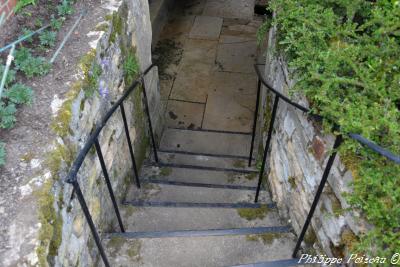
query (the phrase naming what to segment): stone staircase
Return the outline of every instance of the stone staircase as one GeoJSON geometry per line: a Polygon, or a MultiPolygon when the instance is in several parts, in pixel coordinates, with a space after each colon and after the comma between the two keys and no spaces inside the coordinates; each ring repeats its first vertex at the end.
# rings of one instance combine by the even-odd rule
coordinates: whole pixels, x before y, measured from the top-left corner
{"type": "Polygon", "coordinates": [[[217,131],[177,129],[168,128],[164,131],[159,150],[159,165],[149,158],[141,172],[142,189],[138,189],[133,185],[128,191],[125,201],[120,207],[126,229],[125,233],[107,233],[104,242],[111,266],[150,266],[154,267],[225,266],[296,266],[298,261],[290,257],[295,244],[295,237],[291,232],[291,228],[281,220],[267,191],[262,191],[259,203],[254,203],[255,188],[257,183],[257,169],[247,167],[247,156],[251,135],[217,131]]]}

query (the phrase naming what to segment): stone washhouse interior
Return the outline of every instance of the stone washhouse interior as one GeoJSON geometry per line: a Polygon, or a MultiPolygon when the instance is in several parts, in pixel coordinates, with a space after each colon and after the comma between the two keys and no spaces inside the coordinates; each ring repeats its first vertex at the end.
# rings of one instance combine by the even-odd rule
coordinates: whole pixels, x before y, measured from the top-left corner
{"type": "Polygon", "coordinates": [[[0,0],[0,193],[0,266],[215,267],[356,266],[395,266],[400,264],[398,230],[399,143],[400,99],[396,69],[400,64],[396,55],[400,46],[398,38],[400,8],[397,1],[362,1],[250,0],[0,0]]]}

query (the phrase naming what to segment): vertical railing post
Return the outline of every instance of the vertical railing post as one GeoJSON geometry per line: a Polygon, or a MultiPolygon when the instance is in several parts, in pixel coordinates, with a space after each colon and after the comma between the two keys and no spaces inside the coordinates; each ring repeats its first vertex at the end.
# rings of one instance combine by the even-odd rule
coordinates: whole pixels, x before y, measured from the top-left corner
{"type": "Polygon", "coordinates": [[[93,235],[96,244],[99,250],[102,259],[104,263],[105,267],[110,267],[110,265],[106,255],[99,236],[96,230],[96,228],[93,221],[86,203],[84,199],[83,195],[78,182],[77,181],[73,181],[72,183],[74,190],[84,214],[85,217],[89,225],[89,227],[93,235]]]}
{"type": "Polygon", "coordinates": [[[312,204],[301,232],[296,244],[295,248],[293,252],[292,257],[294,258],[296,257],[306,233],[318,203],[329,175],[331,169],[337,153],[337,149],[341,144],[343,141],[342,135],[338,135],[336,138],[335,143],[334,141],[333,151],[329,158],[323,174],[317,191],[312,204]]]}
{"type": "Polygon", "coordinates": [[[256,133],[257,123],[259,108],[260,95],[261,87],[261,81],[259,78],[258,80],[257,95],[256,100],[256,104],[254,114],[253,122],[252,135],[250,151],[248,163],[249,168],[251,165],[253,152],[254,146],[255,137],[256,133]]]}
{"type": "Polygon", "coordinates": [[[272,112],[271,114],[271,118],[268,131],[268,135],[265,146],[264,150],[262,163],[261,168],[259,175],[259,177],[256,194],[255,198],[255,202],[258,202],[259,195],[261,187],[265,166],[266,160],[272,137],[274,123],[275,121],[277,110],[280,97],[277,95],[275,95],[272,112]]]}
{"type": "Polygon", "coordinates": [[[153,130],[150,113],[149,110],[148,98],[147,97],[146,89],[144,77],[142,77],[142,85],[144,98],[145,106],[145,110],[147,115],[149,127],[152,143],[152,144],[155,160],[158,164],[157,144],[156,146],[153,130]]]}
{"type": "Polygon", "coordinates": [[[125,232],[119,210],[113,191],[112,187],[107,170],[104,160],[101,150],[101,148],[98,140],[96,137],[95,142],[95,146],[99,159],[104,176],[106,183],[112,202],[117,218],[121,231],[121,232],[125,232]]]}
{"type": "Polygon", "coordinates": [[[121,102],[120,107],[122,115],[125,131],[126,136],[128,144],[130,154],[133,168],[135,179],[136,184],[138,188],[140,188],[140,184],[138,172],[136,163],[132,146],[132,143],[130,137],[129,130],[127,122],[126,115],[124,107],[123,102],[121,102]]]}

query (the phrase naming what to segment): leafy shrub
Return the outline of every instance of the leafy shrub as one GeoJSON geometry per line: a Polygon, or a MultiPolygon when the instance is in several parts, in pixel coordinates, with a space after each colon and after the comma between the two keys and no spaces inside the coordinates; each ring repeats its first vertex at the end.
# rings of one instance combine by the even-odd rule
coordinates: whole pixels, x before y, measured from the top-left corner
{"type": "Polygon", "coordinates": [[[73,9],[71,5],[71,1],[65,0],[63,0],[61,4],[57,6],[58,14],[60,16],[64,16],[72,14],[74,10],[73,9]]]}
{"type": "MultiPolygon", "coordinates": [[[[5,87],[8,87],[8,85],[15,81],[15,77],[16,73],[14,70],[10,69],[9,68],[5,82],[5,87]]],[[[5,66],[1,64],[0,65],[0,79],[2,79],[5,68],[5,66]]]]}
{"type": "Polygon", "coordinates": [[[5,98],[10,102],[14,103],[15,104],[31,104],[32,102],[33,96],[33,92],[31,88],[27,86],[22,84],[16,83],[8,89],[5,92],[3,96],[5,98]]]}
{"type": "Polygon", "coordinates": [[[61,27],[64,21],[64,19],[62,18],[55,18],[53,14],[51,17],[51,19],[50,24],[52,29],[57,31],[60,30],[61,27]]]}
{"type": "Polygon", "coordinates": [[[4,102],[0,101],[0,128],[4,128],[8,129],[14,126],[14,125],[16,121],[15,114],[17,110],[15,104],[12,103],[6,104],[4,102]]]}
{"type": "Polygon", "coordinates": [[[40,45],[42,46],[53,47],[55,44],[57,33],[53,31],[44,31],[39,35],[40,45]]]}
{"type": "MultiPolygon", "coordinates": [[[[297,81],[294,90],[302,91],[309,99],[314,112],[327,118],[324,126],[331,127],[326,121],[333,121],[339,124],[343,133],[358,133],[395,153],[400,155],[400,113],[399,109],[400,89],[400,40],[399,36],[400,8],[398,1],[381,0],[373,1],[352,0],[326,1],[298,0],[270,0],[270,8],[277,14],[272,23],[278,27],[277,49],[283,52],[297,81]]],[[[354,178],[354,193],[347,197],[353,207],[360,210],[364,217],[376,228],[361,235],[358,245],[353,247],[354,252],[366,253],[372,256],[389,257],[400,250],[400,178],[400,167],[355,142],[347,138],[340,150],[343,160],[352,171],[354,178]]]]}
{"type": "Polygon", "coordinates": [[[42,57],[35,57],[31,54],[30,49],[24,47],[16,51],[15,55],[15,59],[14,63],[16,67],[16,69],[22,71],[26,76],[30,78],[34,76],[41,76],[46,74],[50,71],[51,65],[42,57]]]}

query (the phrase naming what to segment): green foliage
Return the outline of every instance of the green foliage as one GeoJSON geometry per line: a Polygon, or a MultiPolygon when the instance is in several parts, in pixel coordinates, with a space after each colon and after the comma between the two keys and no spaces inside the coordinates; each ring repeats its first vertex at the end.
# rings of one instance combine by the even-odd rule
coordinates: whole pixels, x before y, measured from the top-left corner
{"type": "Polygon", "coordinates": [[[16,104],[31,104],[32,102],[33,96],[33,92],[31,88],[27,86],[22,84],[16,83],[7,90],[5,92],[3,97],[7,99],[8,101],[13,103],[16,104]]]}
{"type": "Polygon", "coordinates": [[[71,3],[72,1],[67,0],[63,0],[61,4],[57,6],[58,15],[61,16],[71,15],[74,11],[74,10],[71,5],[71,3]]]}
{"type": "Polygon", "coordinates": [[[16,121],[15,114],[17,110],[16,111],[16,107],[14,103],[7,103],[7,104],[2,101],[0,101],[0,128],[3,128],[8,129],[14,126],[14,125],[16,121]]]}
{"type": "Polygon", "coordinates": [[[271,26],[272,20],[269,18],[267,18],[258,30],[257,33],[257,44],[260,46],[262,43],[265,37],[271,26]]]}
{"type": "Polygon", "coordinates": [[[62,18],[55,18],[53,14],[51,17],[51,19],[50,24],[52,29],[57,31],[60,30],[61,27],[64,21],[65,20],[61,17],[62,18]]]}
{"type": "MultiPolygon", "coordinates": [[[[31,34],[33,31],[31,29],[27,28],[23,28],[22,31],[22,36],[19,37],[21,37],[31,34]]],[[[31,43],[33,42],[33,38],[31,37],[24,40],[26,41],[24,42],[31,43]]]]}
{"type": "Polygon", "coordinates": [[[2,165],[3,167],[5,163],[6,155],[5,144],[2,142],[0,142],[0,168],[2,165]]]}
{"type": "Polygon", "coordinates": [[[41,46],[52,47],[55,45],[57,33],[53,31],[43,31],[39,36],[40,44],[41,46]]]}
{"type": "MultiPolygon", "coordinates": [[[[16,73],[14,70],[10,69],[9,68],[5,82],[5,87],[8,87],[8,85],[15,81],[15,77],[16,73]]],[[[2,79],[5,68],[5,66],[1,64],[0,65],[0,79],[2,79]]]]}
{"type": "Polygon", "coordinates": [[[21,71],[29,78],[40,75],[41,76],[46,74],[50,71],[51,65],[42,57],[34,57],[31,53],[30,49],[24,47],[16,51],[15,55],[15,59],[14,63],[16,67],[16,69],[21,71]]]}
{"type": "Polygon", "coordinates": [[[23,8],[29,5],[34,5],[36,4],[36,0],[19,0],[16,5],[14,10],[16,14],[17,13],[20,12],[23,8]]]}
{"type": "Polygon", "coordinates": [[[139,67],[138,62],[133,51],[129,51],[127,55],[125,60],[123,64],[123,68],[125,77],[125,81],[128,86],[133,82],[137,75],[139,71],[139,67]]]}
{"type": "MultiPolygon", "coordinates": [[[[342,133],[358,133],[395,153],[400,155],[400,114],[399,110],[400,92],[400,56],[400,6],[398,1],[381,0],[373,1],[351,0],[328,1],[296,0],[272,0],[269,7],[278,14],[272,22],[278,27],[278,49],[283,52],[297,81],[294,90],[301,91],[308,97],[314,112],[328,118],[325,122],[326,129],[330,128],[328,121],[339,123],[342,133]]],[[[400,250],[400,232],[398,228],[400,224],[400,167],[351,140],[347,140],[341,149],[344,161],[352,162],[351,166],[354,177],[354,193],[348,198],[354,208],[358,208],[369,222],[375,225],[375,229],[362,235],[358,246],[353,247],[357,252],[366,253],[372,256],[390,256],[400,250]],[[351,161],[344,158],[351,157],[351,161]]]]}

